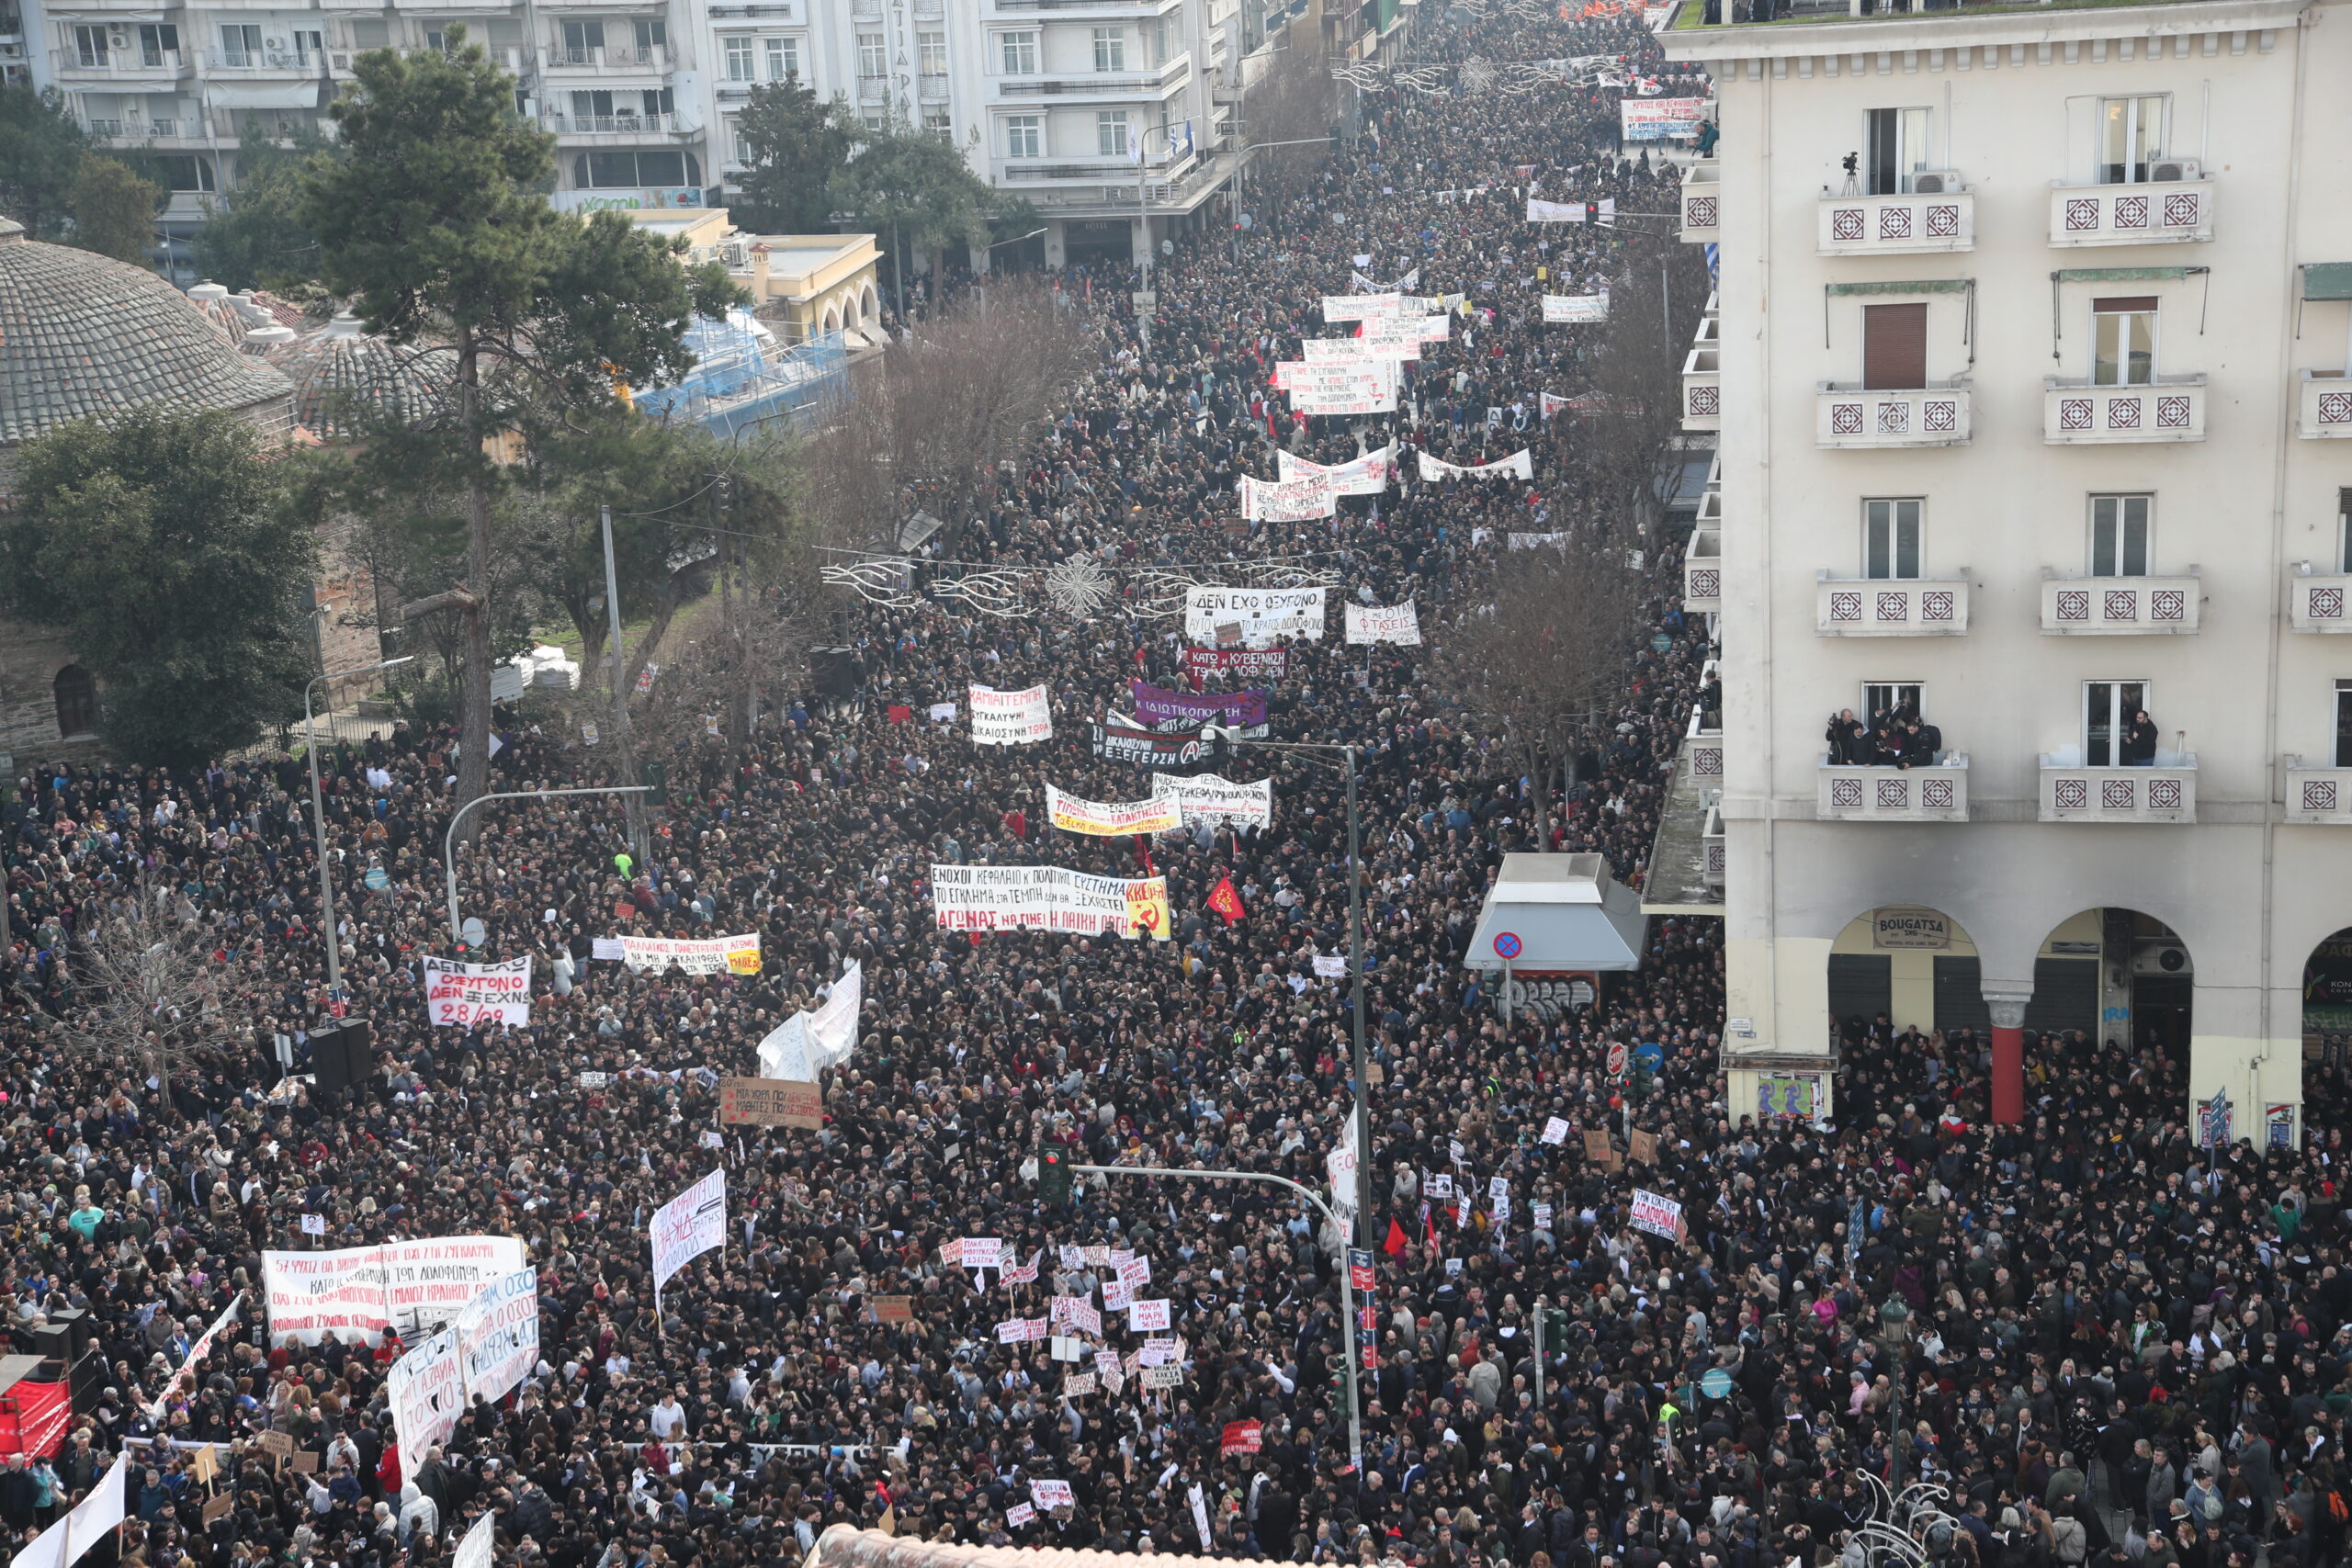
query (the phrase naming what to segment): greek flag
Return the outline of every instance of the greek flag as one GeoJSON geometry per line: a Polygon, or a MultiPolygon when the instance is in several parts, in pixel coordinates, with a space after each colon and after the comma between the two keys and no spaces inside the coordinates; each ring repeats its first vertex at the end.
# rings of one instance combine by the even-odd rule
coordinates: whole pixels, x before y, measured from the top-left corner
{"type": "Polygon", "coordinates": [[[1720,248],[1718,243],[1710,242],[1703,245],[1704,259],[1710,275],[1711,283],[1719,284],[1719,259],[1720,248]]]}

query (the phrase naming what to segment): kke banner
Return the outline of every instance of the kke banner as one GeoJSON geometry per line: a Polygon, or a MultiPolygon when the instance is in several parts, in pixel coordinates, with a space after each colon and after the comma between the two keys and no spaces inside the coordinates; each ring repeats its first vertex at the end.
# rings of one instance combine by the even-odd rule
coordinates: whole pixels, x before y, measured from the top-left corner
{"type": "Polygon", "coordinates": [[[1148,933],[1155,941],[1169,937],[1165,878],[1133,879],[1091,875],[1058,867],[933,864],[932,880],[936,925],[943,930],[977,931],[1042,930],[1083,934],[1114,934],[1127,939],[1148,933]]]}
{"type": "Polygon", "coordinates": [[[1133,802],[1096,803],[1068,795],[1048,782],[1046,786],[1048,818],[1054,827],[1080,835],[1109,837],[1168,832],[1182,827],[1180,811],[1173,801],[1153,799],[1133,802]]]}
{"type": "Polygon", "coordinates": [[[1159,773],[1151,779],[1154,797],[1172,801],[1180,812],[1183,828],[1216,827],[1229,823],[1238,828],[1265,829],[1271,825],[1272,811],[1272,781],[1269,779],[1246,784],[1230,781],[1213,773],[1179,776],[1159,773]]]}
{"type": "Polygon", "coordinates": [[[1042,684],[1017,691],[1000,691],[974,683],[968,687],[972,723],[972,739],[975,745],[1031,744],[1049,739],[1053,734],[1046,685],[1042,684]]]}
{"type": "Polygon", "coordinates": [[[1284,482],[1318,477],[1330,485],[1333,494],[1350,496],[1380,494],[1385,491],[1395,473],[1395,447],[1393,444],[1344,463],[1326,466],[1310,463],[1277,449],[1278,477],[1284,482]]]}
{"type": "Polygon", "coordinates": [[[1641,99],[1630,96],[1621,100],[1621,123],[1624,141],[1654,141],[1697,136],[1709,101],[1702,97],[1641,99]]]}
{"type": "Polygon", "coordinates": [[[1148,728],[1119,725],[1096,725],[1090,728],[1090,748],[1093,757],[1156,771],[1186,768],[1218,762],[1226,757],[1228,749],[1224,739],[1203,739],[1197,734],[1166,733],[1148,728]]]}
{"type": "Polygon", "coordinates": [[[477,1023],[494,1022],[513,1027],[528,1025],[531,959],[527,956],[495,964],[470,964],[427,955],[423,960],[430,1025],[469,1028],[477,1023]]]}
{"type": "Polygon", "coordinates": [[[1546,294],[1542,297],[1544,321],[1553,324],[1598,322],[1607,320],[1610,296],[1605,291],[1589,296],[1564,296],[1546,294]]]}
{"type": "Polygon", "coordinates": [[[1261,689],[1227,693],[1181,693],[1156,686],[1134,678],[1128,684],[1137,717],[1148,727],[1162,729],[1172,721],[1184,721],[1194,728],[1211,723],[1236,728],[1250,728],[1267,724],[1270,693],[1261,689]]]}
{"type": "Polygon", "coordinates": [[[724,1246],[727,1217],[727,1193],[725,1169],[716,1169],[654,1212],[650,1231],[657,1311],[663,1285],[702,1252],[724,1246]]]}
{"type": "Polygon", "coordinates": [[[688,975],[756,975],[762,971],[761,937],[755,932],[713,939],[673,939],[624,936],[622,960],[628,968],[641,973],[659,973],[673,966],[688,975]]]}
{"type": "Polygon", "coordinates": [[[374,1247],[312,1252],[264,1252],[264,1292],[273,1345],[316,1344],[329,1336],[351,1343],[377,1343],[395,1325],[408,1337],[436,1329],[456,1319],[484,1284],[526,1267],[524,1242],[505,1236],[469,1235],[413,1240],[374,1247]]]}
{"type": "Polygon", "coordinates": [[[466,1395],[494,1403],[521,1383],[537,1363],[539,1346],[539,1309],[537,1270],[526,1268],[492,1280],[481,1290],[456,1320],[466,1395]]]}
{"type": "Polygon", "coordinates": [[[1220,624],[1239,623],[1244,642],[1261,643],[1284,636],[1320,641],[1324,636],[1326,589],[1321,587],[1282,589],[1193,587],[1187,591],[1185,634],[1196,639],[1214,639],[1220,624]]]}
{"type": "Polygon", "coordinates": [[[1345,642],[1352,646],[1386,643],[1407,646],[1419,646],[1421,642],[1415,601],[1408,600],[1401,604],[1390,606],[1362,606],[1352,604],[1344,604],[1345,642]]]}
{"type": "Polygon", "coordinates": [[[1250,521],[1298,521],[1331,517],[1336,512],[1336,497],[1330,487],[1320,479],[1304,479],[1288,484],[1272,483],[1244,475],[1238,479],[1237,487],[1240,516],[1250,521]]]}
{"type": "Polygon", "coordinates": [[[1458,466],[1432,458],[1425,451],[1418,454],[1419,474],[1423,482],[1434,482],[1449,477],[1476,479],[1511,477],[1524,480],[1532,479],[1532,459],[1529,449],[1523,449],[1510,456],[1487,464],[1473,466],[1458,466]]]}
{"type": "Polygon", "coordinates": [[[1679,1201],[1644,1190],[1635,1189],[1630,1218],[1632,1227],[1671,1240],[1679,1238],[1682,1221],[1682,1206],[1679,1201]]]}
{"type": "Polygon", "coordinates": [[[1188,675],[1204,676],[1213,673],[1229,674],[1244,680],[1281,681],[1287,676],[1291,651],[1281,647],[1259,649],[1206,648],[1185,648],[1180,657],[1181,666],[1188,675]]]}

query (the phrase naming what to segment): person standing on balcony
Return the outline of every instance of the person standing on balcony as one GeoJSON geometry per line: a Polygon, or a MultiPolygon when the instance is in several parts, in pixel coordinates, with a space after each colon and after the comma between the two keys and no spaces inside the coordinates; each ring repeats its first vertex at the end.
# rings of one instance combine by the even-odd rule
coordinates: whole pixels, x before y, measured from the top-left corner
{"type": "Polygon", "coordinates": [[[2133,767],[2154,767],[2158,739],[2158,731],[2146,711],[2136,711],[2125,733],[2123,748],[2123,765],[2133,767]]]}

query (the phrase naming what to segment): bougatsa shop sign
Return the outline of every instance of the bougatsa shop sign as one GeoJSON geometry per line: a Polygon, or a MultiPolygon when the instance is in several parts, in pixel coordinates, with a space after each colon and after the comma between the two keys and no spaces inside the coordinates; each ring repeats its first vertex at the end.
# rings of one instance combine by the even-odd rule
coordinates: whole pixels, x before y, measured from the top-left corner
{"type": "Polygon", "coordinates": [[[1878,949],[1943,950],[1951,946],[1951,926],[1948,918],[1934,909],[1912,908],[1883,908],[1873,911],[1873,946],[1878,949]]]}

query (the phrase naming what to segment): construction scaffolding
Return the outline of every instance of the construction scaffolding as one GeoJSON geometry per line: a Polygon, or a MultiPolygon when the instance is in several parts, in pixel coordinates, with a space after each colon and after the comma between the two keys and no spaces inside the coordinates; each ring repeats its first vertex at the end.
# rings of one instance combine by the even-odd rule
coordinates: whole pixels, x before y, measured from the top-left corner
{"type": "Polygon", "coordinates": [[[734,440],[778,419],[789,420],[796,430],[808,431],[851,397],[847,348],[839,331],[788,347],[780,344],[772,329],[748,311],[738,308],[723,319],[699,317],[684,334],[685,346],[696,356],[694,367],[679,385],[638,393],[635,406],[649,417],[695,421],[725,439],[734,440]]]}

